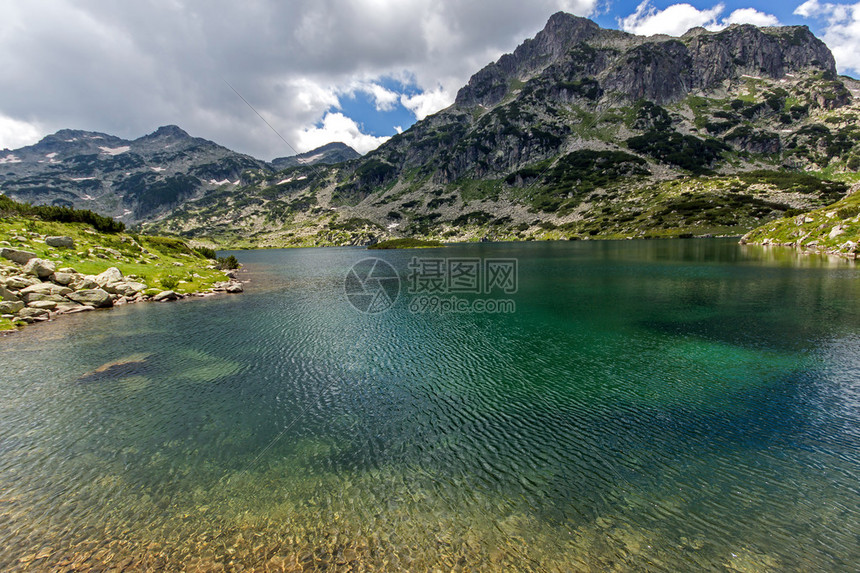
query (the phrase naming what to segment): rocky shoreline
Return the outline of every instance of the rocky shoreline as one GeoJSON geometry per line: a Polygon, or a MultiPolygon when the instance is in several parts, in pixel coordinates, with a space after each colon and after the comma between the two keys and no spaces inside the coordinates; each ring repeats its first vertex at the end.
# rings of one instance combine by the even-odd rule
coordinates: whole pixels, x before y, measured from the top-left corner
{"type": "Polygon", "coordinates": [[[804,243],[800,240],[792,242],[780,242],[769,238],[759,241],[749,241],[746,235],[740,239],[739,243],[743,245],[770,247],[782,247],[791,248],[800,254],[805,255],[820,255],[835,256],[854,261],[860,259],[860,244],[853,241],[847,241],[843,244],[838,246],[832,246],[820,245],[816,242],[804,243]]]}
{"type": "MultiPolygon", "coordinates": [[[[8,319],[18,326],[52,320],[59,316],[142,302],[167,302],[192,297],[203,297],[221,293],[240,293],[245,290],[235,270],[225,271],[225,280],[214,284],[211,288],[201,292],[179,293],[170,289],[152,288],[136,275],[124,276],[117,267],[111,267],[96,276],[83,274],[70,267],[58,268],[61,263],[40,258],[33,252],[0,247],[0,318],[8,319]]],[[[44,242],[62,247],[69,237],[46,237],[44,242]]]]}

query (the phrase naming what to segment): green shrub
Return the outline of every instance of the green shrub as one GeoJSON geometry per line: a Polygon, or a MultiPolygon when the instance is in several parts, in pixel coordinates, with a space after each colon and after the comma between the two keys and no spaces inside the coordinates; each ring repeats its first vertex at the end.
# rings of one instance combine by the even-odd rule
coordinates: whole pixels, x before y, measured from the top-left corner
{"type": "Polygon", "coordinates": [[[215,250],[210,248],[200,246],[202,247],[195,247],[193,250],[205,258],[213,260],[217,260],[217,255],[215,250]]]}
{"type": "Polygon", "coordinates": [[[230,256],[219,258],[217,259],[216,266],[219,270],[226,270],[237,269],[240,265],[238,261],[234,255],[228,255],[230,256]]]}
{"type": "Polygon", "coordinates": [[[43,205],[31,205],[27,203],[20,203],[0,194],[0,217],[5,213],[27,217],[34,217],[46,221],[51,221],[67,223],[83,223],[92,225],[95,230],[106,233],[119,233],[125,230],[125,224],[109,217],[102,216],[88,210],[82,210],[66,207],[43,205]]]}
{"type": "Polygon", "coordinates": [[[168,276],[161,278],[160,281],[161,286],[166,289],[171,290],[175,289],[179,285],[179,280],[176,276],[169,275],[168,276]]]}
{"type": "Polygon", "coordinates": [[[696,174],[706,174],[710,172],[709,167],[721,156],[722,152],[728,148],[724,143],[711,139],[703,140],[690,135],[683,135],[674,131],[665,131],[651,130],[640,136],[635,136],[628,139],[627,144],[630,149],[650,156],[663,162],[675,165],[696,174]]]}
{"type": "Polygon", "coordinates": [[[175,254],[182,253],[192,255],[196,254],[194,250],[189,247],[183,240],[173,237],[149,236],[141,236],[143,246],[166,253],[175,254]]]}

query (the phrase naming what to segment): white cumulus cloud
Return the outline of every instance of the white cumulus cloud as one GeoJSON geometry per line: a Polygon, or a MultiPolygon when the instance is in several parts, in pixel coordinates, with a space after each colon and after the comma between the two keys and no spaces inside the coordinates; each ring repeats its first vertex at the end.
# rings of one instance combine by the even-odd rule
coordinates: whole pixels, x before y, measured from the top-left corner
{"type": "Polygon", "coordinates": [[[453,96],[441,86],[437,86],[436,89],[426,91],[411,96],[401,95],[400,100],[401,105],[408,109],[415,115],[416,119],[420,120],[452,104],[454,100],[453,96]]]}
{"type": "Polygon", "coordinates": [[[299,130],[295,135],[296,147],[300,150],[310,150],[332,142],[343,142],[362,154],[374,149],[389,139],[388,137],[377,137],[362,132],[360,126],[352,119],[339,112],[329,112],[323,117],[321,126],[315,126],[299,130]]]}
{"type": "Polygon", "coordinates": [[[825,21],[823,40],[832,51],[838,67],[843,72],[850,71],[860,74],[860,3],[850,4],[821,3],[816,0],[808,0],[795,9],[794,14],[806,18],[825,21]]]}
{"type": "Polygon", "coordinates": [[[759,11],[753,8],[744,8],[733,11],[723,22],[726,24],[752,24],[758,26],[778,26],[780,23],[776,16],[759,11]]]}
{"type": "Polygon", "coordinates": [[[732,11],[727,17],[720,19],[726,7],[720,3],[710,8],[700,9],[686,3],[673,4],[662,10],[656,8],[647,0],[638,5],[634,13],[624,18],[618,18],[618,24],[622,30],[639,35],[646,35],[664,34],[674,36],[680,36],[690,29],[696,27],[702,27],[714,31],[721,30],[732,24],[751,24],[759,26],[771,26],[780,25],[777,17],[752,8],[743,8],[732,11]]]}
{"type": "Polygon", "coordinates": [[[42,137],[41,129],[36,125],[0,114],[0,149],[15,149],[36,143],[42,137]]]}
{"type": "Polygon", "coordinates": [[[642,35],[666,34],[674,36],[681,36],[688,30],[695,27],[705,27],[711,29],[718,27],[717,18],[724,10],[724,6],[719,4],[710,9],[700,10],[689,4],[684,3],[671,5],[663,10],[659,10],[652,6],[649,0],[645,0],[638,5],[634,13],[618,21],[622,30],[632,33],[642,35]]]}

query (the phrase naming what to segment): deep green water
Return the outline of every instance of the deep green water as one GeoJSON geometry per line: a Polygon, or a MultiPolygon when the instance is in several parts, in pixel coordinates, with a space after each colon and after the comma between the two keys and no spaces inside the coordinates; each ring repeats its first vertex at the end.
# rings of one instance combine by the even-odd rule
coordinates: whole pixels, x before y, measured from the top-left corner
{"type": "Polygon", "coordinates": [[[446,570],[853,571],[860,559],[860,270],[850,263],[737,245],[731,240],[693,240],[473,245],[418,251],[367,251],[355,248],[237,252],[251,280],[244,295],[136,306],[67,317],[0,339],[0,570],[49,570],[71,565],[218,569],[446,570]],[[344,293],[344,278],[352,264],[370,255],[387,260],[406,277],[410,257],[516,258],[520,267],[512,314],[412,314],[405,290],[390,311],[369,316],[353,309],[344,293]]]}

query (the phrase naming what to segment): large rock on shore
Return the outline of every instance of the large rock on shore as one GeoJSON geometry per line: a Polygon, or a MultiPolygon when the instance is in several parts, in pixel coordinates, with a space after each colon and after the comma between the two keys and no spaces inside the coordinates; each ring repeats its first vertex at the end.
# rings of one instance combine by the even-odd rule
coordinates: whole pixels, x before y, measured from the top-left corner
{"type": "Polygon", "coordinates": [[[33,258],[26,263],[21,271],[25,274],[37,276],[41,279],[45,279],[51,276],[56,271],[56,267],[53,262],[48,261],[38,258],[33,258]]]}
{"type": "Polygon", "coordinates": [[[97,308],[107,308],[113,306],[113,301],[110,293],[102,289],[85,289],[74,292],[71,292],[65,296],[68,299],[86,306],[91,306],[97,308]]]}
{"type": "Polygon", "coordinates": [[[73,279],[69,286],[70,286],[75,290],[80,290],[100,288],[100,287],[96,280],[95,281],[96,277],[91,275],[74,275],[73,279]]]}
{"type": "Polygon", "coordinates": [[[96,283],[102,288],[111,283],[123,281],[123,276],[121,271],[115,267],[111,267],[95,277],[96,283]]]}
{"type": "Polygon", "coordinates": [[[133,281],[119,281],[115,282],[109,283],[103,287],[105,291],[114,294],[131,297],[142,291],[146,290],[148,288],[146,284],[133,281]]]}
{"type": "Polygon", "coordinates": [[[155,302],[163,302],[177,300],[178,296],[174,291],[170,290],[166,290],[159,293],[153,296],[152,299],[155,302]]]}
{"type": "Polygon", "coordinates": [[[27,303],[37,300],[57,300],[49,297],[54,296],[62,297],[74,292],[70,288],[47,282],[29,286],[23,289],[19,292],[19,296],[27,303]]]}
{"type": "Polygon", "coordinates": [[[20,301],[4,300],[0,302],[0,314],[14,314],[18,312],[24,308],[24,303],[20,301]]]}
{"type": "Polygon", "coordinates": [[[5,248],[0,248],[0,257],[2,257],[22,265],[26,264],[31,258],[36,258],[36,254],[31,252],[5,248]]]}
{"type": "Polygon", "coordinates": [[[5,287],[1,282],[0,284],[0,299],[7,301],[16,301],[21,300],[17,293],[14,292],[5,287]]]}
{"type": "Polygon", "coordinates": [[[7,288],[17,290],[25,288],[29,286],[42,283],[35,277],[13,276],[6,279],[5,284],[7,288]]]}
{"type": "Polygon", "coordinates": [[[49,236],[45,238],[45,243],[49,246],[57,248],[74,248],[75,244],[73,238],[66,236],[49,236]]]}
{"type": "Polygon", "coordinates": [[[27,307],[20,310],[17,316],[25,321],[29,323],[35,321],[46,320],[49,318],[50,314],[48,310],[36,308],[31,308],[27,307]]]}
{"type": "Polygon", "coordinates": [[[51,281],[57,284],[65,286],[71,284],[74,278],[74,275],[70,273],[60,271],[56,271],[51,277],[49,277],[51,281]]]}

